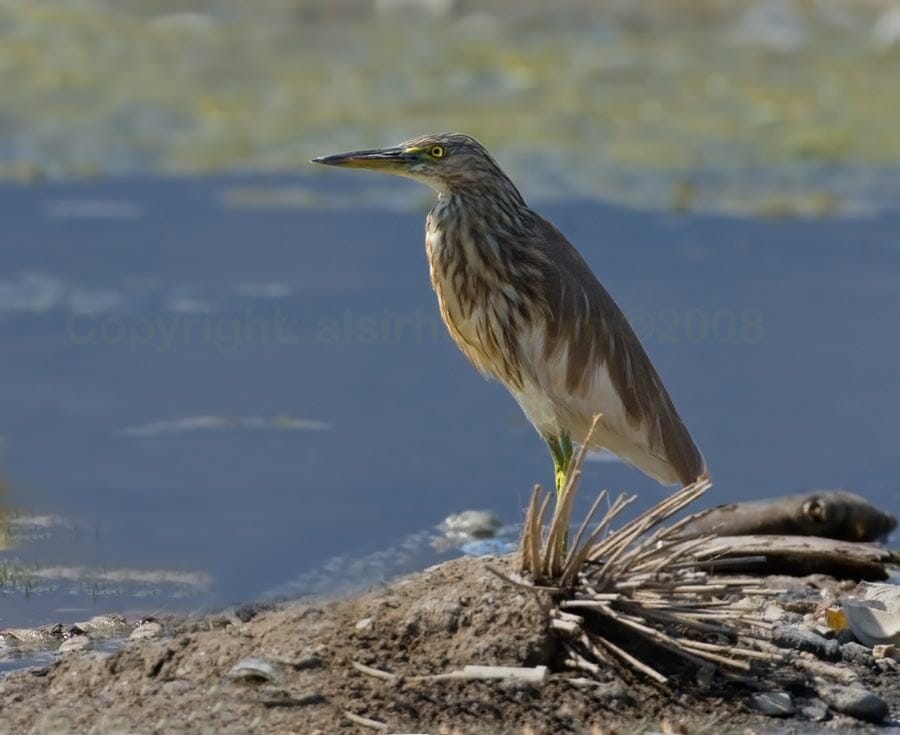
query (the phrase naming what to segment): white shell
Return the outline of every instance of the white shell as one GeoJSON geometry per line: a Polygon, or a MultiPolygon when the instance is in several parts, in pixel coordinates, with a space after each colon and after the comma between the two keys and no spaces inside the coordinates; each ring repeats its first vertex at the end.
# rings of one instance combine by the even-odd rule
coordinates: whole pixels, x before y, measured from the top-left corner
{"type": "Polygon", "coordinates": [[[865,584],[863,588],[863,599],[847,599],[841,604],[848,626],[858,640],[869,647],[886,644],[900,645],[900,587],[889,584],[865,584]]]}

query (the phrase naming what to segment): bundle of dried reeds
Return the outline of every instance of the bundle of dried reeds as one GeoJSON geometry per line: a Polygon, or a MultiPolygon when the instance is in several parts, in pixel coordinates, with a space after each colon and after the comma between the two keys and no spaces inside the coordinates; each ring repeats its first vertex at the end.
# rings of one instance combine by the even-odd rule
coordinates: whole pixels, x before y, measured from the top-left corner
{"type": "MultiPolygon", "coordinates": [[[[620,670],[625,666],[663,684],[667,677],[638,656],[630,642],[652,644],[700,667],[718,667],[733,673],[749,672],[753,661],[778,661],[779,655],[753,647],[754,630],[767,625],[747,611],[729,608],[732,595],[771,595],[781,592],[760,586],[761,579],[713,574],[716,562],[707,560],[701,570],[691,559],[691,550],[709,541],[707,536],[686,543],[678,532],[690,518],[665,526],[661,525],[703,495],[712,484],[705,479],[685,487],[613,531],[612,522],[635,498],[620,494],[601,516],[598,512],[609,496],[601,491],[569,543],[567,539],[585,451],[581,448],[574,457],[565,489],[560,496],[548,525],[545,521],[552,495],[535,487],[526,514],[520,546],[522,571],[532,579],[534,589],[553,593],[549,611],[553,628],[563,636],[568,665],[597,675],[604,664],[620,670]]],[[[742,560],[728,559],[730,566],[742,560]]]]}

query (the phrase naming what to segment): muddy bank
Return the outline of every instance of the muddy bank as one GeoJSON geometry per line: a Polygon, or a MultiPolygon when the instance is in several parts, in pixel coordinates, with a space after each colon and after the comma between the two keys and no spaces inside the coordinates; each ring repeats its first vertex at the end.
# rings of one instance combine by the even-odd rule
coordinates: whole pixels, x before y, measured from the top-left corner
{"type": "Polygon", "coordinates": [[[322,733],[379,731],[391,732],[494,733],[544,732],[561,733],[650,731],[684,724],[687,733],[711,726],[715,732],[767,732],[787,724],[770,717],[778,713],[790,719],[790,732],[816,732],[826,727],[853,732],[873,727],[839,712],[844,700],[862,687],[895,714],[900,702],[896,660],[877,659],[843,632],[821,636],[813,631],[818,613],[851,585],[838,585],[824,578],[800,580],[789,594],[777,598],[735,601],[749,606],[765,606],[765,617],[783,632],[772,638],[780,646],[798,645],[783,630],[804,630],[814,637],[798,657],[841,669],[852,692],[818,691],[794,670],[776,676],[778,691],[765,691],[671,667],[671,685],[659,687],[611,674],[605,680],[588,683],[580,674],[563,669],[559,646],[534,595],[500,580],[488,571],[488,564],[510,573],[514,564],[509,559],[460,559],[405,578],[356,598],[313,604],[292,603],[263,610],[249,607],[211,616],[144,623],[140,633],[113,652],[95,650],[88,634],[50,665],[13,672],[0,681],[1,733],[159,732],[174,733],[322,733]],[[542,685],[508,681],[386,681],[359,670],[354,663],[409,676],[444,673],[470,665],[549,666],[549,674],[542,685]],[[373,721],[367,726],[351,721],[346,714],[373,721]]]}

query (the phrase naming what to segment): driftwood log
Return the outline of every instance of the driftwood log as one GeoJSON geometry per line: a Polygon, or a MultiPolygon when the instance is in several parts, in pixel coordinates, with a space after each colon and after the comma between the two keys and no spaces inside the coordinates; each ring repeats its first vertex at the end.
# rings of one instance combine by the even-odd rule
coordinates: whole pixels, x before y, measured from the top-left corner
{"type": "Polygon", "coordinates": [[[811,536],[853,542],[868,542],[885,538],[898,524],[894,516],[875,507],[858,495],[842,490],[832,490],[779,497],[770,499],[721,505],[695,515],[679,533],[686,539],[713,534],[717,536],[752,536],[770,534],[789,536],[811,536]]]}
{"type": "Polygon", "coordinates": [[[900,563],[900,554],[877,545],[824,538],[782,535],[742,535],[738,536],[716,536],[684,542],[682,547],[686,557],[699,561],[701,568],[706,561],[719,572],[732,571],[744,574],[782,574],[798,576],[820,573],[842,579],[865,580],[882,580],[888,577],[887,566],[900,563]],[[733,560],[734,567],[729,569],[727,560],[733,560]]]}

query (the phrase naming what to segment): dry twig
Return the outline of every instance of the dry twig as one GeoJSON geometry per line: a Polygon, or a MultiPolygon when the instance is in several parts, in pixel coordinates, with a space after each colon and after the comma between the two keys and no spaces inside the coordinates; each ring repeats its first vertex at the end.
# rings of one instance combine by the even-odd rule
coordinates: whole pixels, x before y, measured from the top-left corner
{"type": "Polygon", "coordinates": [[[373,729],[385,732],[387,732],[389,728],[386,724],[380,721],[364,717],[345,710],[343,714],[348,719],[356,724],[373,729]]]}

